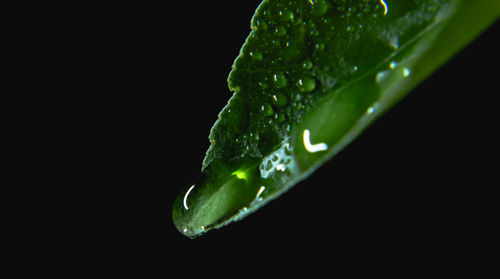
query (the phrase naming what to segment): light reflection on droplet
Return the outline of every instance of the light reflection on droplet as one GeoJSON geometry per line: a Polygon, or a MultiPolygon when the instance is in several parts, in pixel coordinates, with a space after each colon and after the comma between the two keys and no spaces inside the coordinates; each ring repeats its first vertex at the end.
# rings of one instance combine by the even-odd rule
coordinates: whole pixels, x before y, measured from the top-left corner
{"type": "Polygon", "coordinates": [[[388,6],[385,1],[386,0],[380,0],[380,3],[383,5],[384,9],[384,14],[385,16],[388,12],[388,6]]]}
{"type": "Polygon", "coordinates": [[[192,185],[188,190],[185,195],[183,201],[184,208],[187,210],[189,209],[187,203],[187,198],[190,193],[193,189],[195,185],[192,185]]]}
{"type": "Polygon", "coordinates": [[[256,195],[256,200],[262,200],[262,198],[260,196],[265,189],[265,186],[261,186],[257,194],[256,195]]]}
{"type": "Polygon", "coordinates": [[[311,153],[328,150],[328,145],[324,143],[312,144],[311,145],[310,138],[310,131],[307,129],[305,129],[303,133],[303,139],[304,145],[307,151],[311,153]]]}

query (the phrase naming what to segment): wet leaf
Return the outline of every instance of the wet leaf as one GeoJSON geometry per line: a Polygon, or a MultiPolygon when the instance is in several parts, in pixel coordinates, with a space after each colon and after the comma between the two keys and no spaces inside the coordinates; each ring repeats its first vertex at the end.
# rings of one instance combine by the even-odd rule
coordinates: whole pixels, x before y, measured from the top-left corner
{"type": "Polygon", "coordinates": [[[203,162],[201,176],[180,193],[174,204],[173,219],[176,226],[185,236],[194,237],[242,218],[278,196],[306,177],[341,150],[379,116],[496,19],[500,13],[500,4],[492,0],[484,1],[479,5],[470,1],[420,0],[410,1],[391,1],[275,0],[261,2],[251,22],[252,31],[235,61],[228,79],[230,89],[235,92],[221,113],[209,136],[211,145],[203,162]]]}

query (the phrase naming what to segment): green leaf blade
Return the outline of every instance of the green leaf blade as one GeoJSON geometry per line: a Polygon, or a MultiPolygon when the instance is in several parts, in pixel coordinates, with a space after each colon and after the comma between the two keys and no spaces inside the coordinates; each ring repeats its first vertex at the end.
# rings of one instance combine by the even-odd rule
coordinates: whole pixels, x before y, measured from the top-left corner
{"type": "MultiPolygon", "coordinates": [[[[450,28],[448,23],[467,6],[459,1],[353,1],[348,5],[341,1],[262,1],[251,23],[253,29],[234,64],[228,80],[229,86],[235,93],[220,115],[210,134],[211,145],[203,162],[202,173],[203,178],[182,192],[174,203],[173,217],[176,227],[187,236],[194,237],[242,218],[283,193],[336,154],[380,115],[436,68],[439,62],[422,70],[422,63],[436,47],[437,38],[450,28]]],[[[475,34],[485,27],[485,23],[474,30],[475,34]]],[[[492,13],[492,18],[498,17],[498,13],[492,13]]]]}

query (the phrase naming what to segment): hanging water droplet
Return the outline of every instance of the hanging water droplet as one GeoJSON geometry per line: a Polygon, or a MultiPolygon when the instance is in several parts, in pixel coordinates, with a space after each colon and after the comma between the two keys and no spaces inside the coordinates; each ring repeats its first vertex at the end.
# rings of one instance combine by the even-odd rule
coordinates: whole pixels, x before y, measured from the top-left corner
{"type": "Polygon", "coordinates": [[[316,85],[316,81],[312,78],[308,77],[305,77],[298,80],[297,85],[299,89],[300,92],[308,93],[313,91],[315,89],[316,85]]]}

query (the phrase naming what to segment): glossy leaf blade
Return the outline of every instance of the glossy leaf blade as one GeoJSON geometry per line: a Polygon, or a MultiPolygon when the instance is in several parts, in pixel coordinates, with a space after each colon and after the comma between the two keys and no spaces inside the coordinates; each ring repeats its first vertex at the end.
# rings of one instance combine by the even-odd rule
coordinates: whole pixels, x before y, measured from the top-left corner
{"type": "Polygon", "coordinates": [[[475,36],[499,15],[499,4],[490,0],[483,2],[484,6],[473,6],[467,1],[420,0],[416,1],[331,1],[324,0],[306,1],[293,0],[284,1],[262,1],[252,20],[252,31],[242,48],[228,79],[229,86],[235,93],[221,113],[210,134],[211,145],[203,162],[201,178],[181,193],[174,204],[173,217],[176,227],[187,236],[195,237],[209,230],[240,219],[279,195],[306,177],[350,142],[376,118],[475,36]],[[471,21],[466,30],[457,39],[456,22],[464,18],[471,21]],[[483,20],[474,20],[481,12],[483,20]]]}

